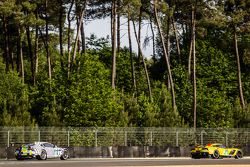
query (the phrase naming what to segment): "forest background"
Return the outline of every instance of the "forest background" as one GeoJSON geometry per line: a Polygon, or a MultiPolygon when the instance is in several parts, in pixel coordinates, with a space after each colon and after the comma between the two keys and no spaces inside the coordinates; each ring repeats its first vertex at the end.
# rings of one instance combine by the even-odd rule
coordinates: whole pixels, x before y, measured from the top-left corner
{"type": "Polygon", "coordinates": [[[0,108],[0,126],[73,126],[92,127],[202,127],[206,128],[227,127],[250,127],[249,103],[250,93],[250,0],[99,0],[0,0],[0,108]],[[87,38],[85,34],[85,20],[105,19],[110,18],[111,28],[110,38],[96,38],[95,34],[87,38]],[[121,18],[126,19],[128,47],[121,47],[121,18]],[[152,36],[141,36],[141,30],[142,24],[148,24],[151,28],[152,36]],[[145,57],[142,47],[146,47],[152,42],[152,57],[145,57]],[[138,46],[138,52],[132,51],[132,46],[138,46]],[[130,40],[134,36],[137,42],[130,40]]]}

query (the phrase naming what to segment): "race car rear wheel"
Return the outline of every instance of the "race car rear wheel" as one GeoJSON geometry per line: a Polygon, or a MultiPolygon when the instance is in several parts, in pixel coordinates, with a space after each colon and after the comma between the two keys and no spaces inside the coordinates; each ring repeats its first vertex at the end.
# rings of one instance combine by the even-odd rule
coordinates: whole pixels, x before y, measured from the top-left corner
{"type": "Polygon", "coordinates": [[[243,153],[241,151],[237,151],[236,156],[235,154],[235,159],[239,159],[243,157],[243,153]]]}
{"type": "Polygon", "coordinates": [[[60,158],[61,160],[65,160],[69,158],[68,150],[64,150],[64,151],[60,158]]]}
{"type": "Polygon", "coordinates": [[[219,151],[217,150],[216,149],[212,155],[212,158],[217,159],[219,159],[220,155],[219,156],[219,151]]]}
{"type": "Polygon", "coordinates": [[[44,150],[42,150],[40,155],[37,156],[37,159],[40,160],[46,160],[47,158],[47,152],[44,150]]]}

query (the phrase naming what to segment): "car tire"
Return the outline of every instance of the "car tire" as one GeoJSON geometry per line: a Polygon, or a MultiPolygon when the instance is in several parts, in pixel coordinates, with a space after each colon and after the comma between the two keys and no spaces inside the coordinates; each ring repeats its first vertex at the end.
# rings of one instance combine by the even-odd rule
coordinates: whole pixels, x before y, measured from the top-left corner
{"type": "Polygon", "coordinates": [[[69,158],[68,150],[64,150],[62,155],[60,157],[61,160],[65,160],[69,158]]]}
{"type": "Polygon", "coordinates": [[[46,160],[47,158],[47,152],[44,150],[42,150],[40,155],[37,156],[37,159],[40,160],[46,160]]]}
{"type": "Polygon", "coordinates": [[[236,156],[235,154],[235,159],[239,159],[243,158],[243,153],[241,151],[237,151],[236,156]]]}
{"type": "Polygon", "coordinates": [[[215,159],[219,159],[220,157],[218,149],[217,151],[216,149],[212,155],[212,158],[215,159]]]}

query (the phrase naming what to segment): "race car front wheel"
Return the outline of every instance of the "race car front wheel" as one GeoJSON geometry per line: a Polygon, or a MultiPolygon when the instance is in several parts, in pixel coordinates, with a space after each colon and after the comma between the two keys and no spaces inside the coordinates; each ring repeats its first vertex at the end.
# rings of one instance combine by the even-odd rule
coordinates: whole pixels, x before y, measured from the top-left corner
{"type": "Polygon", "coordinates": [[[18,160],[22,160],[24,159],[20,156],[16,156],[16,159],[18,160]]]}
{"type": "Polygon", "coordinates": [[[216,149],[212,155],[212,158],[217,159],[219,159],[220,155],[219,156],[219,151],[217,150],[216,149]]]}
{"type": "Polygon", "coordinates": [[[237,151],[236,156],[235,154],[235,159],[239,159],[243,157],[243,153],[241,151],[237,151]]]}
{"type": "Polygon", "coordinates": [[[69,158],[68,150],[64,150],[64,151],[60,158],[61,160],[65,160],[69,158]]]}
{"type": "Polygon", "coordinates": [[[42,150],[40,155],[37,156],[37,159],[40,160],[46,160],[47,158],[47,152],[44,150],[42,150]]]}

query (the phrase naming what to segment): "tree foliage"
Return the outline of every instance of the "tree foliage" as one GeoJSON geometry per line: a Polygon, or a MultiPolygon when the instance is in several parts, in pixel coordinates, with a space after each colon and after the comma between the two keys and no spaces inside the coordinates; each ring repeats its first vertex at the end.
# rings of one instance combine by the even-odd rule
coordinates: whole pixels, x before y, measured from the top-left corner
{"type": "MultiPolygon", "coordinates": [[[[128,126],[145,127],[149,126],[180,127],[193,126],[194,122],[194,80],[190,80],[192,63],[189,54],[193,47],[190,45],[194,29],[196,39],[193,43],[196,52],[196,98],[197,127],[250,127],[249,111],[250,89],[250,34],[250,17],[249,13],[250,2],[246,0],[235,0],[217,1],[213,0],[195,1],[191,0],[176,1],[168,0],[164,1],[124,0],[117,1],[105,0],[82,1],[68,0],[49,1],[45,0],[29,1],[4,0],[0,2],[0,126],[128,126]],[[122,17],[134,24],[138,40],[132,44],[138,47],[139,53],[134,52],[126,47],[116,49],[113,42],[123,40],[124,36],[120,39],[114,39],[111,34],[106,38],[97,38],[94,33],[89,37],[85,37],[84,22],[103,18],[114,20],[114,17],[122,17]],[[154,56],[145,58],[140,48],[142,39],[141,30],[145,23],[151,24],[151,32],[155,33],[153,37],[147,36],[145,41],[154,43],[154,56]],[[194,4],[196,16],[194,25],[191,15],[194,4]],[[242,99],[239,90],[240,86],[244,95],[244,103],[246,107],[242,107],[242,99]],[[111,81],[112,77],[112,69],[116,74],[112,83],[116,89],[112,89],[111,81]],[[112,13],[112,6],[117,9],[117,14],[112,13]],[[168,78],[171,70],[172,79],[168,78]],[[116,60],[112,62],[112,54],[116,60]],[[149,96],[149,82],[151,91],[149,96]],[[157,12],[153,11],[155,5],[157,12]]],[[[112,26],[112,32],[119,34],[120,28],[112,26]]]]}

